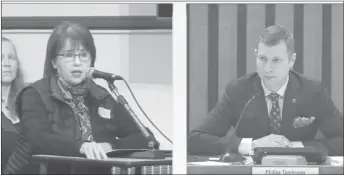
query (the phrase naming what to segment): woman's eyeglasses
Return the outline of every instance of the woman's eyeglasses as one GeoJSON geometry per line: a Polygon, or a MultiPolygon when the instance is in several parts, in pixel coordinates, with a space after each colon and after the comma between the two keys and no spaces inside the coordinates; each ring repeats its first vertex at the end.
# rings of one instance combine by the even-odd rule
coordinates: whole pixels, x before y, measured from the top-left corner
{"type": "Polygon", "coordinates": [[[71,53],[65,53],[61,54],[58,54],[56,55],[62,57],[63,61],[67,63],[67,62],[71,62],[75,60],[76,56],[78,56],[80,61],[85,62],[89,61],[90,59],[90,54],[88,53],[81,53],[77,54],[71,53]]]}

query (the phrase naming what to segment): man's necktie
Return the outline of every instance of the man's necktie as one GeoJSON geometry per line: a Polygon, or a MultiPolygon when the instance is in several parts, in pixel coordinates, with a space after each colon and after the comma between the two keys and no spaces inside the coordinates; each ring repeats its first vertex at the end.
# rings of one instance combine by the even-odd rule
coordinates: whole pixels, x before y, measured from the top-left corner
{"type": "Polygon", "coordinates": [[[270,125],[272,130],[272,134],[279,134],[281,126],[280,126],[282,119],[279,104],[279,94],[275,93],[270,93],[268,97],[270,98],[272,105],[272,107],[270,113],[270,125]]]}

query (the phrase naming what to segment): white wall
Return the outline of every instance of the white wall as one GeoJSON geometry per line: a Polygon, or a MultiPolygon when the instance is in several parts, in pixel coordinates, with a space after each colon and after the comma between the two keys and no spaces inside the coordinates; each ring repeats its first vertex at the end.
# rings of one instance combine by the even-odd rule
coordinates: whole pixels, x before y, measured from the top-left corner
{"type": "Polygon", "coordinates": [[[132,16],[141,15],[156,15],[157,11],[156,4],[152,3],[142,4],[129,4],[101,3],[103,4],[97,3],[80,4],[76,3],[62,3],[30,4],[20,4],[16,3],[14,4],[2,3],[2,16],[124,16],[128,15],[132,16]]]}
{"type": "MultiPolygon", "coordinates": [[[[146,113],[160,130],[171,139],[173,138],[172,73],[172,30],[136,31],[105,31],[93,30],[92,33],[95,41],[97,52],[97,59],[95,64],[95,68],[123,76],[129,83],[137,99],[146,113]]],[[[80,16],[127,15],[155,15],[156,11],[156,4],[103,4],[93,5],[85,4],[81,9],[80,5],[58,6],[47,5],[38,7],[37,5],[3,4],[2,12],[4,16],[19,16],[26,15],[37,16],[76,15],[80,16]],[[39,13],[33,9],[45,9],[39,13]],[[64,9],[76,9],[74,12],[64,9]],[[64,11],[70,11],[61,13],[63,7],[64,11]]],[[[46,46],[51,30],[3,30],[2,34],[13,41],[17,47],[19,58],[22,63],[25,75],[25,82],[32,82],[42,78],[46,46]]],[[[122,93],[144,124],[150,128],[153,128],[137,107],[126,88],[122,82],[115,82],[121,94],[122,93]]],[[[157,130],[152,129],[157,138],[161,144],[161,149],[172,149],[172,145],[159,134],[157,130]]],[[[107,88],[106,82],[102,80],[96,80],[97,83],[107,88]]]]}

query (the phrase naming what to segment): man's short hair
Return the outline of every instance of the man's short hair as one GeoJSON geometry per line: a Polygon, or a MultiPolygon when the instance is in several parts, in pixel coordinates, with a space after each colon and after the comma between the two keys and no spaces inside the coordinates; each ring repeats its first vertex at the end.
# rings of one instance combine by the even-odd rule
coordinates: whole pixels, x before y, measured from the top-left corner
{"type": "Polygon", "coordinates": [[[261,32],[259,42],[261,42],[268,46],[272,46],[277,45],[280,41],[284,41],[286,43],[287,49],[287,50],[290,55],[294,53],[294,41],[293,34],[285,28],[279,25],[273,25],[275,26],[270,26],[266,28],[261,32]]]}

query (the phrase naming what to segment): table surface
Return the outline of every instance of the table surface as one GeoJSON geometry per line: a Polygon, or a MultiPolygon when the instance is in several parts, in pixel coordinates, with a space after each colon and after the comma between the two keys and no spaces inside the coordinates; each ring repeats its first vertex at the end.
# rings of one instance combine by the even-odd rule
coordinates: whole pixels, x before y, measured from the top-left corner
{"type": "MultiPolygon", "coordinates": [[[[332,162],[334,157],[328,157],[331,159],[328,159],[324,165],[316,165],[284,166],[270,166],[258,165],[252,164],[244,165],[229,163],[213,161],[209,161],[210,156],[194,156],[188,155],[187,158],[188,159],[187,172],[189,174],[252,174],[252,168],[255,167],[298,167],[319,168],[319,174],[343,174],[343,165],[341,164],[330,164],[330,160],[332,162]]],[[[341,159],[341,161],[343,157],[336,157],[341,159]]],[[[254,163],[253,161],[252,159],[252,163],[254,163]]]]}
{"type": "Polygon", "coordinates": [[[115,166],[128,167],[145,166],[166,165],[172,165],[172,157],[168,157],[164,159],[151,159],[119,158],[110,158],[102,160],[89,159],[81,157],[69,157],[65,156],[47,155],[33,155],[33,159],[34,161],[50,163],[65,162],[63,163],[69,162],[75,164],[91,164],[97,166],[115,166]]]}
{"type": "MultiPolygon", "coordinates": [[[[187,168],[187,173],[190,174],[252,174],[252,168],[255,167],[272,167],[272,166],[252,165],[188,165],[187,168]]],[[[339,166],[321,165],[309,165],[307,166],[282,166],[285,167],[306,167],[310,168],[311,167],[318,167],[319,169],[319,174],[343,174],[343,166],[339,166]]],[[[280,166],[275,166],[278,167],[282,167],[280,166]]]]}

